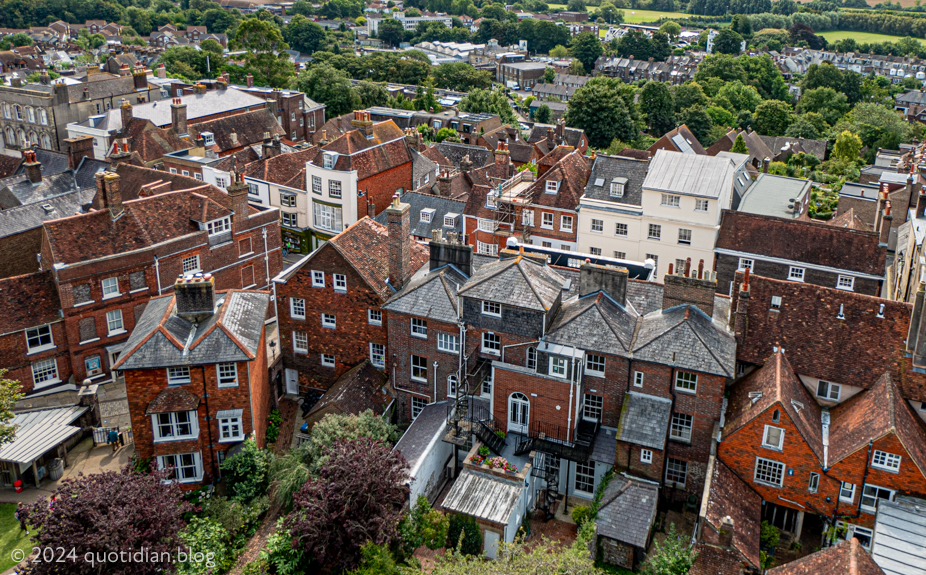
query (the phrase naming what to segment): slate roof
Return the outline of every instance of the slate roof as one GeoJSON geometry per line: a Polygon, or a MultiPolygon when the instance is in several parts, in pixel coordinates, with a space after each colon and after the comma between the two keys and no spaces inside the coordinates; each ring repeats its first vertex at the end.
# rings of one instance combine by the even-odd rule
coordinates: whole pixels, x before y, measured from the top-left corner
{"type": "Polygon", "coordinates": [[[658,149],[650,163],[650,167],[643,185],[645,189],[699,197],[716,198],[722,197],[725,190],[732,190],[735,170],[733,163],[730,159],[693,154],[683,154],[658,149]]]}
{"type": "Polygon", "coordinates": [[[426,455],[427,449],[436,435],[443,434],[448,415],[448,407],[452,402],[444,401],[426,405],[404,433],[393,450],[401,454],[406,460],[409,466],[409,476],[414,477],[417,472],[423,456],[426,455]]]}
{"type": "Polygon", "coordinates": [[[854,536],[851,541],[843,541],[837,544],[820,550],[780,566],[774,567],[765,573],[769,575],[881,575],[885,573],[861,546],[854,536]]]}
{"type": "MultiPolygon", "coordinates": [[[[108,78],[104,80],[86,82],[67,86],[67,95],[69,103],[76,103],[84,100],[84,93],[85,87],[89,92],[90,98],[94,100],[104,98],[109,98],[136,92],[133,75],[128,76],[108,78]]],[[[156,85],[148,83],[145,90],[158,90],[156,85]]],[[[118,109],[114,111],[118,114],[118,109]]]]}
{"type": "MultiPolygon", "coordinates": [[[[265,106],[266,101],[240,90],[208,90],[201,94],[186,94],[180,98],[187,107],[186,112],[189,125],[199,118],[246,109],[255,106],[265,106]]],[[[133,106],[133,117],[151,120],[157,127],[169,127],[171,123],[171,107],[172,99],[162,100],[133,106]]],[[[121,110],[117,106],[107,112],[107,123],[108,129],[120,130],[122,126],[121,110]]],[[[80,88],[80,100],[82,97],[82,84],[70,88],[80,88]]],[[[133,85],[133,77],[127,76],[128,84],[133,85]]],[[[80,125],[90,125],[85,122],[80,125]]],[[[91,86],[96,83],[87,83],[91,86]]]]}
{"type": "Polygon", "coordinates": [[[74,215],[82,212],[90,206],[96,193],[95,186],[71,191],[41,202],[18,206],[7,209],[0,209],[0,237],[5,237],[43,226],[44,222],[74,215]]]}
{"type": "MultiPolygon", "coordinates": [[[[895,501],[880,500],[878,504],[871,555],[871,559],[888,575],[919,575],[926,571],[926,500],[907,496],[898,496],[895,501]]],[[[873,572],[864,572],[864,575],[873,575],[873,572]]]]}
{"type": "Polygon", "coordinates": [[[732,544],[756,569],[760,564],[760,538],[762,497],[720,460],[712,456],[709,467],[710,479],[709,491],[705,495],[701,511],[702,516],[719,532],[722,528],[722,519],[728,515],[734,520],[734,526],[732,544]]]}
{"type": "Polygon", "coordinates": [[[96,188],[95,174],[108,167],[108,163],[86,157],[76,170],[69,170],[66,157],[62,168],[57,154],[44,154],[50,161],[48,168],[42,163],[42,181],[38,184],[33,184],[22,170],[15,175],[0,179],[0,209],[8,209],[20,205],[43,203],[47,200],[82,189],[96,188]]]}
{"type": "Polygon", "coordinates": [[[145,414],[147,416],[160,413],[165,413],[183,411],[191,411],[197,409],[200,403],[200,397],[193,393],[182,387],[167,387],[160,392],[148,405],[145,414]]]}
{"type": "MultiPolygon", "coordinates": [[[[445,197],[416,192],[407,192],[401,196],[401,201],[410,205],[410,232],[412,236],[430,239],[432,235],[432,230],[439,229],[444,234],[451,232],[461,233],[463,229],[463,217],[465,202],[445,197]],[[453,227],[444,227],[444,216],[451,213],[457,214],[456,223],[453,227]],[[423,209],[434,209],[430,222],[426,222],[421,219],[420,215],[423,209]]],[[[377,222],[384,225],[387,223],[388,215],[385,210],[374,218],[377,222]]]]}
{"type": "Polygon", "coordinates": [[[516,511],[521,492],[527,486],[498,478],[488,474],[474,471],[468,468],[463,470],[453,484],[442,505],[445,510],[472,516],[487,521],[507,525],[512,514],[516,511]]]}
{"type": "MultiPolygon", "coordinates": [[[[752,275],[749,282],[750,294],[744,336],[737,346],[737,360],[761,365],[770,355],[774,346],[784,347],[795,374],[867,388],[874,385],[878,374],[889,371],[895,382],[900,382],[902,394],[907,399],[926,401],[926,382],[921,374],[909,373],[903,361],[912,305],[906,303],[805,283],[771,279],[752,275]],[[772,295],[782,297],[781,309],[773,313],[769,312],[772,295]],[[845,319],[837,319],[841,308],[845,319]],[[883,305],[883,317],[879,317],[879,311],[883,305]]],[[[737,272],[733,288],[732,309],[737,309],[743,273],[737,272]]]]}
{"type": "Polygon", "coordinates": [[[494,161],[493,152],[481,146],[476,146],[459,143],[445,142],[437,143],[437,149],[453,166],[458,168],[464,157],[468,155],[472,163],[474,168],[483,167],[494,161]]]}
{"type": "MultiPolygon", "coordinates": [[[[730,391],[723,432],[725,437],[729,437],[751,421],[773,407],[783,410],[820,462],[824,460],[821,414],[820,407],[794,373],[785,354],[779,351],[773,354],[761,368],[735,384],[730,391]],[[802,407],[798,410],[791,401],[798,401],[802,407]]],[[[831,430],[830,437],[832,442],[833,434],[831,430]]]]}
{"type": "MultiPolygon", "coordinates": [[[[543,124],[537,123],[532,126],[527,139],[528,142],[533,144],[541,141],[547,138],[549,130],[555,130],[557,126],[549,124],[543,124]]],[[[563,143],[575,148],[579,148],[584,135],[584,131],[577,128],[565,127],[563,131],[563,143]]]]}
{"type": "Polygon", "coordinates": [[[830,428],[829,465],[834,465],[862,448],[866,448],[870,440],[876,440],[891,433],[895,434],[908,453],[910,458],[922,474],[926,475],[926,428],[919,416],[914,413],[908,402],[904,400],[889,374],[885,373],[873,387],[834,407],[831,411],[832,422],[830,428]]]}
{"type": "Polygon", "coordinates": [[[600,462],[613,467],[615,460],[615,452],[617,441],[617,431],[611,428],[603,426],[599,428],[593,447],[593,450],[589,458],[592,461],[600,462]]]}
{"type": "Polygon", "coordinates": [[[248,361],[255,359],[263,342],[261,336],[270,296],[268,292],[230,290],[216,294],[217,302],[225,299],[212,316],[196,324],[176,315],[176,307],[174,295],[151,298],[124,347],[123,351],[113,368],[121,370],[162,368],[172,366],[186,366],[248,361]]]}
{"type": "Polygon", "coordinates": [[[758,166],[762,166],[762,163],[765,158],[773,159],[774,155],[763,140],[757,133],[750,131],[733,129],[729,131],[722,137],[708,148],[706,152],[708,155],[715,156],[722,152],[729,152],[732,148],[738,135],[742,134],[745,143],[748,149],[748,158],[751,165],[754,161],[758,166]]]}
{"type": "Polygon", "coordinates": [[[621,411],[617,437],[619,441],[630,443],[652,449],[663,450],[665,446],[672,409],[672,400],[631,391],[626,393],[621,411]]]}
{"type": "Polygon", "coordinates": [[[584,350],[609,354],[628,355],[631,349],[638,316],[634,311],[622,306],[603,292],[598,292],[563,303],[554,321],[547,331],[546,339],[550,342],[577,347],[584,350]]]}
{"type": "Polygon", "coordinates": [[[546,312],[552,308],[560,297],[565,280],[552,269],[529,258],[519,256],[512,258],[505,258],[479,268],[459,291],[459,295],[480,300],[495,301],[507,306],[517,307],[546,312]]]}
{"type": "Polygon", "coordinates": [[[644,316],[633,346],[633,358],[656,363],[665,363],[669,360],[677,368],[730,377],[734,377],[736,357],[736,344],[732,336],[728,333],[697,307],[692,305],[679,305],[667,310],[663,309],[644,316]]]}
{"type": "Polygon", "coordinates": [[[366,359],[339,377],[318,401],[304,419],[311,426],[329,413],[336,413],[348,415],[358,415],[368,410],[372,411],[376,415],[382,415],[392,400],[392,396],[387,388],[388,378],[386,374],[372,365],[369,360],[366,359]]]}
{"type": "Polygon", "coordinates": [[[3,154],[0,154],[0,178],[5,178],[14,174],[19,168],[22,161],[22,157],[16,157],[3,154]]]}
{"type": "Polygon", "coordinates": [[[54,279],[50,271],[44,271],[13,277],[0,279],[0,306],[3,310],[3,325],[0,329],[0,333],[8,333],[56,321],[61,319],[60,313],[61,305],[54,279]]]}
{"type": "Polygon", "coordinates": [[[770,136],[759,136],[773,154],[773,158],[784,152],[784,148],[788,147],[794,153],[802,152],[812,154],[822,162],[825,158],[827,146],[827,141],[783,136],[774,137],[770,136]]]}
{"type": "Polygon", "coordinates": [[[459,270],[451,266],[446,266],[432,271],[419,278],[413,278],[409,284],[390,298],[382,308],[388,311],[407,314],[452,324],[456,323],[458,318],[457,299],[457,288],[465,283],[467,279],[459,270]]]}
{"type": "Polygon", "coordinates": [[[882,277],[885,270],[886,246],[880,246],[878,233],[766,215],[751,214],[738,211],[723,210],[715,249],[724,249],[791,261],[866,274],[871,276],[882,277]]]}
{"type": "Polygon", "coordinates": [[[648,170],[649,160],[639,160],[617,156],[598,155],[595,159],[584,193],[586,198],[636,206],[642,206],[642,185],[648,170]],[[623,197],[611,197],[610,192],[611,183],[616,179],[625,178],[623,197]]]}
{"type": "Polygon", "coordinates": [[[620,476],[615,476],[605,489],[599,504],[596,524],[598,535],[622,542],[642,549],[646,549],[657,510],[658,486],[630,479],[620,476]]]}

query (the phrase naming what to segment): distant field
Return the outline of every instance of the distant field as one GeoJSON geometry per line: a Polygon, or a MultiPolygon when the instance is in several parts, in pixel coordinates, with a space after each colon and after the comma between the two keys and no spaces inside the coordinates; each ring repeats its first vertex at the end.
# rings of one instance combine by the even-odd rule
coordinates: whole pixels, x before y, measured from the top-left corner
{"type": "MultiPolygon", "coordinates": [[[[686,18],[690,15],[680,12],[667,12],[631,9],[622,9],[624,13],[624,23],[637,24],[645,22],[655,22],[664,17],[676,19],[686,18]]],[[[565,11],[567,6],[564,4],[549,4],[550,9],[565,11]]],[[[588,9],[590,12],[598,8],[590,5],[588,9]]]]}
{"type": "Polygon", "coordinates": [[[832,42],[848,38],[854,39],[860,43],[872,43],[889,41],[893,42],[903,38],[900,36],[896,36],[883,34],[851,31],[830,31],[817,34],[824,37],[828,40],[827,41],[832,42]]]}

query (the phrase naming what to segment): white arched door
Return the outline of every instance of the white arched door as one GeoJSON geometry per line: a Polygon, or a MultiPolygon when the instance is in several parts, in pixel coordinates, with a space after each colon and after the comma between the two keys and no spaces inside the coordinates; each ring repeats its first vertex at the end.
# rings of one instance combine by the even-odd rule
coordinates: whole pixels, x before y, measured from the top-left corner
{"type": "Polygon", "coordinates": [[[527,397],[523,393],[516,392],[509,397],[508,408],[508,432],[524,434],[528,433],[530,403],[527,397]]]}

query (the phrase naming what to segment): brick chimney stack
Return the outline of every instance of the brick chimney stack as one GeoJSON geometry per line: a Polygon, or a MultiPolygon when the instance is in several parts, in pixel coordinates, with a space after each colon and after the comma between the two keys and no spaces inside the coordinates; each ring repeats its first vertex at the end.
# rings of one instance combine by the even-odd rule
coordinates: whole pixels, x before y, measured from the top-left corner
{"type": "Polygon", "coordinates": [[[247,87],[253,87],[254,85],[254,79],[252,74],[248,72],[246,79],[246,83],[247,87]]]}
{"type": "Polygon", "coordinates": [[[409,204],[401,202],[400,197],[397,193],[393,198],[392,204],[386,209],[389,250],[389,260],[388,264],[389,282],[393,289],[399,290],[407,283],[411,275],[410,264],[410,246],[409,242],[410,228],[410,208],[409,204]]]}
{"type": "Polygon", "coordinates": [[[160,63],[157,68],[157,77],[160,78],[166,78],[166,68],[164,64],[160,63]]]}
{"type": "Polygon", "coordinates": [[[445,197],[449,197],[451,189],[452,181],[449,174],[446,170],[441,170],[438,180],[437,184],[439,195],[445,197]]]}
{"type": "Polygon", "coordinates": [[[587,261],[580,266],[579,293],[580,297],[602,291],[621,305],[626,305],[626,291],[629,273],[626,268],[608,265],[593,264],[587,261]]]}
{"type": "Polygon", "coordinates": [[[123,138],[115,142],[113,150],[110,156],[111,165],[114,166],[127,161],[131,158],[131,153],[126,139],[123,138]]]}
{"type": "Polygon", "coordinates": [[[769,169],[770,163],[770,159],[766,157],[763,161],[763,173],[767,174],[769,169]]]}
{"type": "Polygon", "coordinates": [[[563,118],[557,121],[555,132],[556,142],[557,145],[562,145],[564,142],[564,134],[565,124],[563,118]]]}
{"type": "Polygon", "coordinates": [[[88,135],[84,135],[73,138],[64,139],[68,156],[68,165],[70,170],[76,170],[84,157],[93,157],[93,137],[88,135]]]}
{"type": "Polygon", "coordinates": [[[508,147],[506,142],[500,141],[497,148],[494,153],[494,158],[495,162],[494,169],[494,177],[504,180],[508,179],[510,175],[509,166],[509,154],[508,147]]]}
{"type": "Polygon", "coordinates": [[[469,153],[461,159],[459,166],[460,172],[464,174],[468,174],[473,168],[473,163],[470,158],[469,153]]]}
{"type": "Polygon", "coordinates": [[[198,274],[187,276],[180,275],[174,284],[175,294],[175,303],[176,315],[193,323],[199,323],[213,315],[215,311],[215,298],[214,279],[211,274],[198,274]]]}
{"type": "Polygon", "coordinates": [[[249,215],[248,198],[248,187],[244,182],[242,173],[231,172],[231,178],[232,182],[226,189],[227,193],[231,200],[231,206],[234,213],[232,220],[234,229],[247,223],[249,215]]]}
{"type": "Polygon", "coordinates": [[[131,104],[127,100],[123,98],[121,102],[120,108],[121,114],[122,126],[124,133],[126,133],[130,125],[133,118],[133,109],[131,104]]]}
{"type": "Polygon", "coordinates": [[[171,110],[172,128],[178,135],[183,136],[188,134],[186,104],[182,102],[182,98],[174,98],[171,105],[171,110]]]}
{"type": "Polygon", "coordinates": [[[691,269],[691,259],[687,258],[685,270],[677,270],[676,274],[665,275],[662,307],[663,311],[682,304],[689,304],[697,307],[710,317],[713,313],[714,301],[714,295],[716,291],[716,274],[709,271],[705,273],[703,260],[701,260],[697,273],[693,273],[691,269]]]}
{"type": "Polygon", "coordinates": [[[354,118],[352,121],[352,126],[359,130],[363,134],[366,139],[373,139],[373,123],[369,112],[360,110],[354,112],[354,118]]]}
{"type": "Polygon", "coordinates": [[[123,207],[118,174],[110,171],[103,171],[96,174],[97,193],[96,202],[97,209],[109,209],[113,221],[123,214],[123,207]]]}
{"type": "Polygon", "coordinates": [[[148,85],[147,78],[147,71],[141,63],[137,63],[133,71],[133,76],[134,86],[135,90],[146,90],[148,85]]]}
{"type": "Polygon", "coordinates": [[[748,267],[744,272],[743,281],[738,292],[736,303],[736,308],[730,319],[731,323],[730,327],[733,329],[737,345],[742,346],[745,341],[747,325],[747,315],[750,296],[750,288],[749,284],[750,270],[748,267]]]}
{"type": "Polygon", "coordinates": [[[888,245],[892,223],[891,206],[891,202],[887,201],[885,204],[884,213],[881,219],[881,226],[879,230],[879,246],[884,247],[888,245]]]}
{"type": "Polygon", "coordinates": [[[915,295],[911,318],[908,330],[908,335],[906,341],[906,351],[911,354],[916,348],[917,340],[924,302],[924,298],[926,298],[926,283],[920,281],[915,295]]]}
{"type": "Polygon", "coordinates": [[[876,216],[874,230],[877,231],[881,229],[881,220],[883,213],[884,203],[887,201],[889,193],[887,182],[881,182],[876,205],[876,216]]]}
{"type": "Polygon", "coordinates": [[[42,182],[42,176],[41,163],[37,160],[35,151],[32,148],[23,152],[24,165],[24,170],[30,182],[35,185],[42,182]]]}
{"type": "Polygon", "coordinates": [[[725,516],[721,521],[721,525],[719,535],[719,539],[718,543],[725,548],[732,548],[732,541],[735,530],[735,521],[729,516],[725,516]]]}

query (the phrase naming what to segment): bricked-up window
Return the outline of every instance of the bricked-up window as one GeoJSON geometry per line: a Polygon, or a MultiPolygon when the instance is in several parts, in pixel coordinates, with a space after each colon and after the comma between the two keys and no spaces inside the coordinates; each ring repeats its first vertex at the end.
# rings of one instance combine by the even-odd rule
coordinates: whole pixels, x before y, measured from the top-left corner
{"type": "Polygon", "coordinates": [[[589,354],[586,357],[585,373],[591,375],[602,377],[604,377],[605,371],[605,356],[589,354]]]}
{"type": "Polygon", "coordinates": [[[649,224],[648,229],[648,239],[659,240],[661,237],[661,225],[653,224],[649,224]]]}
{"type": "Polygon", "coordinates": [[[676,390],[693,393],[696,393],[697,389],[697,384],[698,378],[697,374],[682,372],[676,372],[675,388],[676,390]]]}
{"type": "Polygon", "coordinates": [[[411,355],[411,379],[415,381],[427,382],[427,358],[415,355],[411,355]]]}
{"type": "Polygon", "coordinates": [[[109,336],[117,335],[125,332],[123,320],[122,311],[118,309],[106,313],[108,332],[109,336]]]}
{"type": "Polygon", "coordinates": [[[411,318],[411,335],[414,337],[427,339],[427,325],[426,321],[418,318],[411,318]]]}
{"type": "Polygon", "coordinates": [[[241,269],[241,276],[242,288],[247,288],[252,287],[256,285],[253,265],[249,265],[241,269]]]}
{"type": "Polygon", "coordinates": [[[49,359],[35,362],[31,365],[32,370],[34,386],[36,388],[59,382],[59,375],[55,357],[49,359]]]}
{"type": "Polygon", "coordinates": [[[537,352],[535,348],[529,347],[526,353],[526,367],[532,370],[536,370],[537,364],[537,352]]]}
{"type": "Polygon", "coordinates": [[[34,353],[55,347],[53,341],[51,329],[50,325],[45,325],[26,330],[26,336],[28,351],[34,353]]]}
{"type": "Polygon", "coordinates": [[[770,449],[781,450],[783,449],[784,434],[784,429],[774,426],[766,425],[764,431],[762,446],[770,449]]]}
{"type": "Polygon", "coordinates": [[[457,335],[448,333],[438,332],[437,336],[438,342],[438,350],[440,351],[452,353],[459,353],[459,340],[457,335]]]}
{"type": "Polygon", "coordinates": [[[334,283],[333,281],[334,291],[343,293],[347,291],[346,275],[340,274],[333,274],[334,283]]]}
{"type": "Polygon", "coordinates": [[[290,312],[291,318],[296,319],[305,320],[305,299],[301,298],[290,298],[290,312]]]}
{"type": "Polygon", "coordinates": [[[615,235],[624,237],[628,236],[628,228],[627,224],[623,223],[615,223],[615,235]]]}
{"type": "Polygon", "coordinates": [[[865,484],[863,488],[861,500],[861,509],[872,513],[876,512],[879,500],[893,501],[895,494],[894,490],[884,488],[869,484],[865,484]]]}
{"type": "Polygon", "coordinates": [[[307,335],[305,332],[293,331],[293,341],[294,351],[300,353],[308,353],[307,335]]]}
{"type": "Polygon", "coordinates": [[[418,397],[411,397],[411,414],[412,420],[416,419],[417,417],[423,410],[427,404],[427,402],[425,399],[418,397]]]}
{"type": "Polygon", "coordinates": [[[249,254],[253,253],[251,239],[252,238],[249,237],[239,240],[238,245],[239,257],[249,254]]]}
{"type": "Polygon", "coordinates": [[[757,483],[780,487],[782,486],[785,469],[785,464],[783,463],[763,458],[757,456],[754,479],[757,483]]]}
{"type": "Polygon", "coordinates": [[[819,485],[819,481],[820,475],[817,473],[812,472],[809,477],[808,488],[809,493],[817,493],[819,485]]]}
{"type": "Polygon", "coordinates": [[[673,484],[677,487],[684,487],[687,479],[687,467],[688,463],[685,461],[672,458],[668,458],[666,464],[666,469],[665,480],[667,484],[673,484]]]}
{"type": "Polygon", "coordinates": [[[549,359],[549,369],[548,374],[555,377],[565,378],[567,374],[567,359],[562,357],[550,356],[549,359]]]}
{"type": "Polygon", "coordinates": [[[603,220],[597,219],[591,219],[591,232],[596,233],[603,233],[603,220]]]}
{"type": "Polygon", "coordinates": [[[641,464],[652,464],[653,454],[652,450],[646,449],[641,449],[640,460],[641,464]]]}
{"type": "Polygon", "coordinates": [[[201,481],[203,476],[203,470],[200,452],[173,455],[157,456],[158,469],[173,469],[173,479],[180,483],[193,483],[201,481]]]}
{"type": "Polygon", "coordinates": [[[603,406],[603,397],[601,396],[589,394],[584,394],[583,413],[583,418],[588,420],[601,421],[603,406]]]}
{"type": "Polygon", "coordinates": [[[877,450],[874,453],[872,460],[872,466],[881,469],[894,472],[899,471],[901,460],[901,456],[877,450]]]}
{"type": "Polygon", "coordinates": [[[673,439],[689,442],[691,441],[693,419],[691,415],[679,413],[673,413],[670,431],[670,437],[673,439]]]}
{"type": "Polygon", "coordinates": [[[113,297],[120,295],[118,281],[117,277],[112,277],[110,278],[104,278],[101,282],[103,297],[105,299],[113,297]]]}
{"type": "Polygon", "coordinates": [[[321,318],[322,326],[328,328],[336,328],[336,314],[331,314],[323,313],[321,318]]]}
{"type": "Polygon", "coordinates": [[[312,273],[312,287],[316,287],[323,288],[325,287],[325,275],[323,271],[318,271],[314,270],[310,273],[312,273]]]}
{"type": "Polygon", "coordinates": [[[321,354],[321,362],[322,366],[327,367],[335,367],[336,363],[335,362],[335,356],[330,354],[321,354]]]}
{"type": "Polygon", "coordinates": [[[482,314],[487,315],[498,317],[501,317],[501,305],[496,302],[486,301],[482,301],[482,314]]]}
{"type": "Polygon", "coordinates": [[[162,441],[195,438],[199,431],[195,411],[182,411],[178,412],[161,413],[152,415],[152,420],[155,442],[162,441]]]}
{"type": "Polygon", "coordinates": [[[95,318],[91,317],[80,319],[79,323],[80,341],[84,342],[96,339],[97,335],[95,318]]]}
{"type": "Polygon", "coordinates": [[[593,495],[595,490],[595,462],[576,462],[574,487],[575,491],[581,492],[589,495],[593,495]]]}
{"type": "Polygon", "coordinates": [[[185,273],[191,273],[201,271],[200,264],[199,255],[193,255],[182,260],[182,271],[185,273]]]}
{"type": "Polygon", "coordinates": [[[382,325],[382,311],[378,310],[368,309],[368,323],[372,325],[382,325]]]}
{"type": "Polygon", "coordinates": [[[234,387],[238,387],[238,378],[237,365],[234,363],[226,363],[217,365],[218,388],[234,387]]]}
{"type": "Polygon", "coordinates": [[[385,367],[385,356],[386,352],[384,344],[370,343],[370,360],[373,365],[380,368],[385,367]]]}
{"type": "Polygon", "coordinates": [[[73,286],[74,302],[75,304],[79,304],[87,302],[93,301],[91,295],[91,285],[88,283],[84,284],[80,284],[73,286]]]}
{"type": "Polygon", "coordinates": [[[130,290],[133,291],[147,288],[144,269],[139,271],[133,272],[129,274],[129,278],[130,290]]]}
{"type": "Polygon", "coordinates": [[[854,501],[855,490],[856,488],[855,484],[850,483],[846,482],[841,482],[839,496],[839,500],[844,502],[853,503],[854,501]]]}
{"type": "Polygon", "coordinates": [[[817,387],[817,396],[824,399],[838,401],[840,396],[841,388],[839,384],[832,383],[820,380],[817,387]]]}
{"type": "Polygon", "coordinates": [[[242,422],[242,409],[236,409],[234,410],[223,410],[218,412],[217,417],[219,424],[220,435],[219,442],[235,442],[244,440],[244,434],[242,422]]]}
{"type": "Polygon", "coordinates": [[[499,355],[501,347],[500,338],[497,334],[490,332],[482,333],[482,352],[499,355]]]}
{"type": "Polygon", "coordinates": [[[174,385],[187,384],[191,382],[190,371],[189,366],[182,366],[178,367],[170,367],[167,369],[168,381],[168,385],[174,385]]]}

